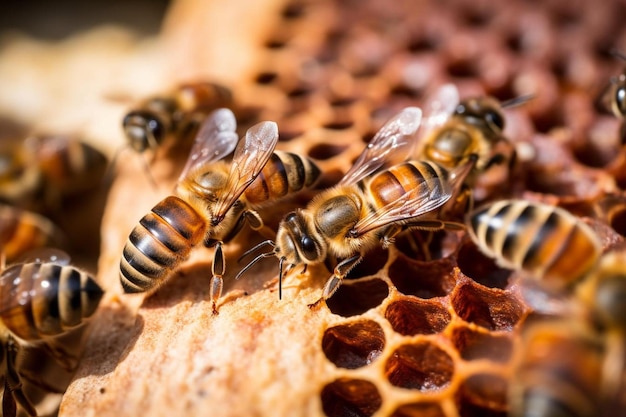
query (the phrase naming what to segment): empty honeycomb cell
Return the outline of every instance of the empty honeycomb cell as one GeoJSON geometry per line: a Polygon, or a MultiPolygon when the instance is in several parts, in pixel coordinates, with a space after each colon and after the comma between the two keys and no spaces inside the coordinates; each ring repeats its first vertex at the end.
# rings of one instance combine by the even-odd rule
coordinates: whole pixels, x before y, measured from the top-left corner
{"type": "Polygon", "coordinates": [[[340,416],[361,417],[365,417],[373,415],[382,405],[382,398],[375,385],[371,382],[366,380],[346,378],[338,378],[332,382],[325,385],[321,392],[321,397],[322,407],[325,414],[330,417],[340,416]]]}
{"type": "Polygon", "coordinates": [[[441,332],[448,324],[451,320],[451,316],[447,309],[437,301],[431,300],[423,300],[412,297],[402,297],[389,304],[385,312],[385,316],[395,331],[400,334],[410,336],[421,334],[433,334],[441,332]]]}
{"type": "Polygon", "coordinates": [[[604,172],[590,169],[579,165],[576,165],[556,171],[551,170],[533,169],[529,170],[526,182],[526,186],[529,191],[557,196],[561,199],[578,200],[592,200],[599,197],[603,192],[611,190],[615,188],[615,182],[609,175],[604,172]]]}
{"type": "Polygon", "coordinates": [[[464,320],[469,323],[473,323],[490,330],[511,330],[521,318],[524,312],[524,308],[521,302],[509,292],[494,288],[487,288],[469,280],[465,280],[460,282],[452,293],[451,300],[452,305],[456,313],[464,320]]]}
{"type": "Polygon", "coordinates": [[[457,392],[457,406],[460,416],[468,416],[494,417],[499,416],[506,417],[508,408],[507,405],[507,391],[508,385],[506,379],[499,375],[482,373],[469,376],[465,381],[463,381],[457,392]]]}
{"type": "Polygon", "coordinates": [[[401,388],[414,389],[426,392],[443,389],[448,386],[454,374],[454,361],[444,350],[431,341],[422,341],[414,343],[402,345],[394,351],[385,364],[385,373],[390,383],[401,388]]]}
{"type": "Polygon", "coordinates": [[[389,265],[388,275],[392,282],[401,293],[407,295],[413,295],[425,299],[444,296],[450,293],[455,285],[455,279],[453,275],[454,263],[451,259],[445,258],[429,262],[419,261],[414,261],[401,254],[389,265]]]}
{"type": "Polygon", "coordinates": [[[443,258],[450,255],[456,250],[459,243],[459,235],[456,233],[449,233],[444,231],[432,232],[424,232],[416,230],[411,230],[399,235],[394,242],[395,247],[411,259],[415,260],[428,261],[443,258]]]}
{"type": "Polygon", "coordinates": [[[509,335],[497,335],[464,326],[455,327],[451,336],[452,342],[462,358],[467,361],[485,359],[500,363],[505,363],[509,361],[511,357],[513,348],[513,343],[509,335]]]}
{"type": "Polygon", "coordinates": [[[371,320],[361,320],[354,322],[335,326],[330,328],[325,331],[322,341],[322,349],[327,358],[338,367],[349,369],[356,369],[368,365],[376,359],[381,353],[385,345],[385,336],[383,330],[379,324],[371,320]]]}
{"type": "Polygon", "coordinates": [[[278,74],[274,72],[261,72],[256,76],[255,81],[259,84],[260,84],[264,85],[273,83],[278,77],[278,74]]]}
{"type": "Polygon", "coordinates": [[[424,402],[422,403],[417,403],[405,404],[398,407],[391,415],[391,417],[446,417],[446,415],[442,408],[440,404],[435,402],[424,402]]]}
{"type": "Polygon", "coordinates": [[[485,286],[491,288],[497,288],[504,289],[508,286],[510,278],[512,274],[511,270],[499,267],[494,260],[484,255],[474,243],[470,240],[466,239],[459,248],[457,258],[457,263],[460,270],[464,275],[485,286]]]}
{"type": "Polygon", "coordinates": [[[367,254],[361,262],[354,267],[349,273],[346,278],[349,279],[354,279],[373,275],[379,272],[385,265],[389,257],[389,251],[381,248],[380,246],[367,253],[367,254]]]}
{"type": "Polygon", "coordinates": [[[309,149],[308,155],[312,158],[319,160],[327,160],[338,156],[347,149],[347,145],[340,145],[324,143],[320,143],[313,146],[309,149]]]}
{"type": "Polygon", "coordinates": [[[373,308],[378,307],[389,294],[389,288],[385,281],[377,278],[373,279],[367,279],[344,283],[337,291],[326,303],[332,313],[345,317],[350,317],[359,315],[373,308]]]}

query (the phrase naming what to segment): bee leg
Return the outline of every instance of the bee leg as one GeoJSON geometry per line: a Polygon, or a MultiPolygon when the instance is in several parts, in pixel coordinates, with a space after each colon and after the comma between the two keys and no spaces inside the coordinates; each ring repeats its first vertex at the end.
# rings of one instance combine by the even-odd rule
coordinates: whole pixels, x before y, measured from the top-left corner
{"type": "Polygon", "coordinates": [[[341,285],[345,276],[364,258],[359,254],[357,254],[340,262],[335,268],[332,276],[327,281],[324,287],[321,298],[315,302],[307,306],[311,309],[314,310],[320,307],[322,303],[331,297],[338,289],[341,285]]]}
{"type": "Polygon", "coordinates": [[[265,225],[262,219],[259,214],[255,211],[251,210],[246,210],[243,214],[246,220],[252,229],[259,232],[264,238],[274,241],[276,237],[276,233],[270,228],[265,225]]]}
{"type": "Polygon", "coordinates": [[[6,349],[6,364],[5,385],[2,403],[3,411],[3,416],[7,417],[16,415],[17,402],[29,416],[37,416],[37,411],[25,395],[22,389],[22,384],[20,376],[15,368],[17,360],[18,350],[18,346],[14,339],[10,338],[5,345],[6,349]]]}
{"type": "Polygon", "coordinates": [[[212,276],[210,284],[210,296],[212,303],[212,311],[213,315],[217,315],[219,313],[217,307],[217,302],[221,296],[223,285],[223,275],[225,271],[225,265],[222,247],[222,242],[217,242],[215,246],[215,251],[212,266],[212,276]]]}

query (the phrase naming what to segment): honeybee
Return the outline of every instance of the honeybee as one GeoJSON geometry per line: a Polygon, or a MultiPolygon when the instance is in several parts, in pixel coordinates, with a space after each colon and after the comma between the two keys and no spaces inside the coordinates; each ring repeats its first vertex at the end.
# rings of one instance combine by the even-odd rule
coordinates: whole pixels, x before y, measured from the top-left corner
{"type": "Polygon", "coordinates": [[[219,109],[210,115],[201,127],[186,164],[178,180],[175,193],[158,203],[139,223],[132,231],[124,248],[120,266],[121,283],[126,293],[153,291],[170,277],[175,269],[188,257],[191,250],[201,242],[208,247],[215,246],[210,292],[214,313],[217,314],[216,302],[221,295],[225,268],[221,243],[233,238],[247,220],[252,229],[259,230],[264,227],[263,221],[255,209],[313,185],[321,173],[316,165],[306,158],[290,153],[274,151],[278,138],[277,125],[273,122],[263,122],[251,127],[237,146],[236,121],[232,112],[227,109],[219,109]],[[219,161],[231,152],[236,145],[232,162],[219,161]]]}
{"type": "Polygon", "coordinates": [[[603,255],[600,240],[587,225],[565,210],[539,203],[532,203],[520,200],[494,202],[467,215],[467,225],[471,238],[486,255],[496,259],[501,266],[517,270],[538,281],[548,296],[539,301],[526,297],[532,306],[540,311],[548,304],[551,296],[559,296],[560,309],[548,312],[553,316],[546,321],[527,325],[511,390],[511,402],[513,414],[520,417],[556,415],[586,417],[602,415],[615,415],[626,406],[626,304],[623,299],[626,292],[626,252],[610,252],[603,255]]]}
{"type": "Polygon", "coordinates": [[[53,211],[59,208],[64,198],[77,195],[100,186],[107,167],[107,159],[102,153],[85,142],[69,135],[35,135],[22,140],[11,140],[4,142],[0,148],[0,201],[24,208],[40,211],[53,211]]]}
{"type": "Polygon", "coordinates": [[[467,163],[468,159],[474,155],[479,156],[474,168],[466,181],[471,185],[476,179],[476,174],[484,171],[495,165],[502,164],[508,161],[509,165],[513,164],[515,157],[513,144],[504,137],[505,119],[503,109],[518,105],[528,100],[531,96],[521,96],[501,103],[493,97],[485,96],[465,99],[461,101],[456,87],[452,84],[445,84],[436,90],[433,96],[427,100],[421,137],[416,143],[414,153],[417,159],[424,159],[436,163],[449,171],[467,163]]]}
{"type": "Polygon", "coordinates": [[[167,137],[173,134],[184,136],[197,127],[207,114],[218,108],[232,105],[232,92],[224,86],[210,82],[199,82],[180,85],[174,92],[165,95],[153,97],[148,99],[126,114],[122,123],[129,147],[138,152],[143,152],[149,149],[153,151],[157,149],[167,137]]]}
{"type": "Polygon", "coordinates": [[[2,326],[0,349],[3,382],[2,416],[7,417],[16,417],[18,404],[30,416],[37,416],[35,406],[25,393],[23,384],[29,384],[53,392],[62,392],[66,387],[57,380],[45,380],[43,366],[37,371],[28,366],[28,359],[34,350],[43,351],[66,371],[72,374],[78,363],[78,357],[75,351],[75,346],[67,346],[68,341],[75,342],[74,336],[82,336],[85,325],[97,308],[104,291],[88,274],[69,265],[69,256],[60,250],[44,249],[38,251],[33,259],[5,268],[3,264],[0,276],[0,319],[2,326]]]}
{"type": "Polygon", "coordinates": [[[52,246],[59,246],[63,244],[65,240],[63,233],[56,225],[46,218],[40,215],[11,206],[0,204],[0,247],[8,263],[15,261],[17,256],[24,253],[39,247],[52,246]]]}
{"type": "Polygon", "coordinates": [[[626,252],[622,251],[603,254],[594,270],[576,287],[571,301],[574,305],[569,314],[538,323],[533,323],[526,329],[516,374],[511,387],[511,403],[514,415],[520,417],[557,415],[583,417],[610,416],[626,416],[626,304],[623,299],[626,292],[626,252]]]}
{"type": "Polygon", "coordinates": [[[393,237],[404,228],[411,227],[430,230],[440,230],[447,225],[443,220],[423,217],[447,202],[472,167],[475,159],[466,165],[451,171],[429,161],[407,161],[376,173],[387,161],[390,155],[408,144],[420,125],[422,113],[418,107],[408,107],[386,123],[367,146],[355,163],[338,184],[315,197],[307,207],[288,214],[280,223],[275,242],[265,242],[273,246],[273,251],[259,255],[242,270],[240,275],[259,259],[272,254],[280,259],[279,290],[281,285],[284,265],[289,269],[302,264],[306,265],[324,262],[330,256],[342,258],[325,285],[321,298],[309,306],[314,308],[332,296],[350,270],[361,261],[364,254],[380,243],[386,248],[393,241],[393,237]]]}
{"type": "Polygon", "coordinates": [[[547,287],[558,290],[567,289],[585,277],[596,264],[602,252],[601,244],[591,228],[576,217],[565,210],[557,207],[520,200],[502,200],[482,207],[469,213],[466,218],[466,224],[470,236],[483,253],[497,261],[502,267],[525,272],[528,276],[542,281],[547,287]]]}

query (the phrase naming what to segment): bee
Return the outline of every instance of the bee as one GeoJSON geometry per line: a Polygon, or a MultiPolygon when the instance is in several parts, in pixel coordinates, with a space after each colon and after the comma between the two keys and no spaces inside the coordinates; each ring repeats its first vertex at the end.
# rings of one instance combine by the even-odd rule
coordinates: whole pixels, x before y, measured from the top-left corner
{"type": "Polygon", "coordinates": [[[531,96],[521,96],[501,103],[497,99],[487,96],[477,97],[460,100],[458,89],[452,84],[446,84],[437,89],[431,98],[427,100],[421,137],[414,145],[417,159],[424,159],[436,163],[449,171],[467,163],[468,158],[478,155],[478,159],[471,174],[467,179],[469,186],[475,181],[477,173],[483,172],[494,166],[507,162],[512,165],[515,159],[515,151],[511,142],[504,137],[505,119],[503,110],[520,104],[528,100],[531,96]]]}
{"type": "Polygon", "coordinates": [[[570,288],[586,276],[596,264],[602,252],[601,244],[591,228],[566,210],[548,205],[520,200],[502,200],[482,207],[469,213],[466,218],[467,229],[470,236],[484,254],[497,261],[500,266],[524,272],[530,277],[541,281],[545,286],[558,290],[570,288]]]}
{"type": "Polygon", "coordinates": [[[511,402],[513,413],[517,417],[558,415],[581,417],[610,416],[626,416],[626,304],[623,299],[626,292],[626,253],[622,250],[603,255],[594,269],[576,288],[570,301],[574,304],[569,313],[537,323],[533,323],[525,329],[522,347],[516,374],[511,387],[511,402]]]}
{"type": "Polygon", "coordinates": [[[232,239],[246,221],[255,230],[260,230],[265,226],[256,209],[303,189],[312,187],[321,173],[312,161],[292,153],[274,151],[278,136],[277,125],[273,122],[263,122],[251,127],[237,146],[236,119],[229,109],[220,109],[211,114],[200,129],[187,162],[178,180],[175,193],[160,202],[146,215],[142,218],[130,234],[123,251],[120,267],[121,284],[126,293],[151,292],[168,279],[176,268],[187,258],[194,247],[201,243],[208,247],[215,246],[210,292],[214,313],[217,314],[216,302],[221,295],[225,268],[221,243],[232,239]],[[236,147],[232,161],[228,163],[220,160],[236,147]]]}
{"type": "Polygon", "coordinates": [[[100,186],[107,167],[107,159],[102,153],[85,142],[69,135],[35,135],[22,140],[11,140],[4,142],[0,148],[0,201],[16,206],[32,210],[48,212],[59,209],[64,198],[78,195],[100,186]]]}
{"type": "Polygon", "coordinates": [[[18,404],[30,416],[37,416],[34,405],[24,392],[23,384],[27,383],[50,390],[50,392],[60,392],[63,387],[44,381],[42,375],[29,369],[25,355],[34,348],[44,351],[68,372],[75,370],[79,359],[72,352],[72,346],[65,345],[74,333],[80,333],[97,308],[104,292],[87,273],[69,265],[69,257],[63,251],[51,249],[40,249],[34,257],[22,263],[2,268],[0,275],[0,321],[2,325],[0,352],[4,389],[2,403],[2,415],[6,417],[16,417],[18,404]]]}
{"type": "Polygon", "coordinates": [[[220,107],[230,106],[233,100],[231,91],[224,86],[210,82],[199,82],[180,85],[176,90],[169,94],[153,97],[148,99],[126,114],[123,120],[122,125],[130,148],[140,153],[149,149],[154,151],[163,143],[166,138],[174,134],[184,136],[197,127],[207,114],[220,107]]]}
{"type": "Polygon", "coordinates": [[[519,271],[539,283],[546,296],[534,299],[526,295],[528,303],[540,312],[548,312],[551,317],[540,322],[531,322],[526,327],[510,392],[513,415],[520,417],[553,415],[587,417],[602,415],[613,415],[626,407],[626,344],[626,305],[623,298],[626,293],[626,251],[603,253],[600,240],[586,224],[565,210],[547,205],[519,200],[508,200],[490,204],[467,214],[467,227],[471,238],[486,255],[495,259],[501,266],[519,271]],[[548,310],[552,297],[558,297],[559,309],[552,311],[548,310]]]}
{"type": "Polygon", "coordinates": [[[332,275],[325,284],[321,298],[309,306],[315,308],[334,294],[350,270],[362,260],[364,254],[380,243],[384,248],[392,243],[394,236],[404,228],[412,227],[429,230],[440,230],[447,225],[444,221],[425,217],[426,214],[440,207],[450,199],[457,184],[463,181],[476,160],[451,172],[430,161],[407,161],[377,172],[384,165],[391,155],[409,143],[420,125],[422,112],[419,108],[409,106],[386,123],[367,146],[355,163],[338,184],[316,196],[306,208],[297,210],[286,215],[279,225],[275,242],[262,242],[273,246],[272,252],[260,254],[239,273],[241,274],[260,258],[273,254],[280,260],[279,273],[279,289],[282,281],[284,263],[290,269],[298,265],[322,263],[330,256],[341,258],[332,275]]]}
{"type": "Polygon", "coordinates": [[[12,206],[0,204],[0,246],[8,262],[13,262],[17,256],[39,247],[64,245],[65,238],[62,232],[56,225],[46,218],[38,214],[20,209],[12,206]]]}

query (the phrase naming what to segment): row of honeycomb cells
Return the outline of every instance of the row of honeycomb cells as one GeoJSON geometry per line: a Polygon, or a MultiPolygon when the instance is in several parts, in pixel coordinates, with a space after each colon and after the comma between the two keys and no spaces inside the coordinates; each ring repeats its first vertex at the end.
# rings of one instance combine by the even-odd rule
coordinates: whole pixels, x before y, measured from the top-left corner
{"type": "MultiPolygon", "coordinates": [[[[507,110],[506,137],[517,145],[518,163],[505,189],[499,177],[481,177],[475,193],[478,202],[513,196],[558,204],[579,215],[599,218],[593,229],[618,242],[615,232],[601,222],[625,234],[625,154],[619,136],[619,120],[597,109],[595,98],[611,76],[621,72],[621,64],[608,51],[626,48],[626,31],[619,20],[626,8],[621,2],[502,2],[448,0],[441,2],[398,1],[393,4],[372,0],[335,2],[290,1],[283,10],[281,23],[265,42],[256,76],[251,80],[249,99],[265,103],[261,113],[279,122],[283,146],[315,158],[326,174],[322,186],[333,185],[349,167],[362,147],[387,118],[406,105],[422,105],[433,88],[445,82],[455,82],[463,96],[486,94],[505,100],[531,93],[533,98],[520,107],[507,110]]],[[[519,331],[530,311],[514,284],[517,275],[499,267],[460,233],[440,233],[433,237],[417,234],[410,238],[400,237],[391,251],[375,250],[349,274],[348,280],[328,302],[328,309],[340,318],[322,331],[321,348],[336,370],[319,390],[322,408],[327,416],[457,416],[503,416],[508,413],[507,394],[509,373],[519,331]]]]}

